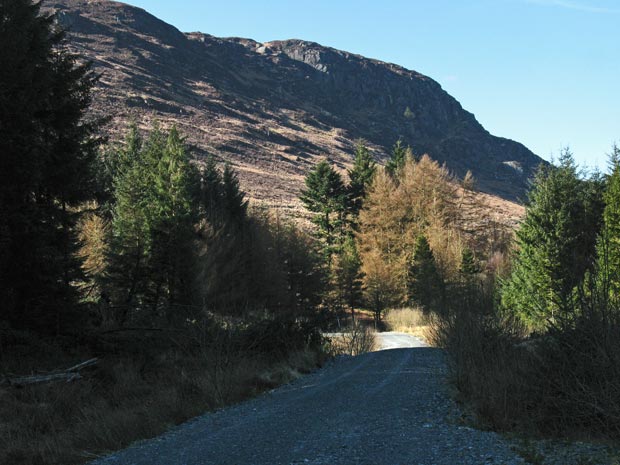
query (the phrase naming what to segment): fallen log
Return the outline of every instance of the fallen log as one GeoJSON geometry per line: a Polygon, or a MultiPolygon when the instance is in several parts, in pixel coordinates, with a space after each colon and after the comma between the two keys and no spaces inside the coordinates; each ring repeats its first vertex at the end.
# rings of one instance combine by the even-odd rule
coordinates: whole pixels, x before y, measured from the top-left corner
{"type": "Polygon", "coordinates": [[[56,370],[49,373],[38,375],[33,375],[17,377],[10,377],[6,375],[0,381],[0,386],[7,384],[11,386],[20,387],[27,385],[51,382],[63,380],[69,382],[81,379],[80,371],[85,368],[97,364],[98,360],[97,358],[92,358],[64,370],[56,370]]]}

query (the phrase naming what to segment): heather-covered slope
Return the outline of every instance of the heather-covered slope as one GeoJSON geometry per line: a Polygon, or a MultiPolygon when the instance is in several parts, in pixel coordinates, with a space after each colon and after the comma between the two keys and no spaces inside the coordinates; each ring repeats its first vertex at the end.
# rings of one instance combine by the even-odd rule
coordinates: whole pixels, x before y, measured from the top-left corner
{"type": "Polygon", "coordinates": [[[523,197],[527,178],[542,160],[518,142],[492,136],[436,82],[425,76],[398,66],[299,40],[258,43],[249,39],[219,38],[200,33],[183,33],[139,8],[105,0],[45,0],[45,7],[58,13],[59,21],[70,30],[70,47],[91,60],[102,77],[94,99],[95,111],[112,116],[110,130],[114,139],[131,118],[148,128],[150,119],[177,124],[199,156],[210,153],[233,162],[239,170],[243,184],[253,198],[287,209],[298,209],[297,195],[306,171],[319,157],[329,155],[342,169],[350,162],[354,140],[361,137],[368,141],[380,160],[398,138],[411,145],[417,154],[428,153],[435,159],[445,162],[458,176],[471,169],[483,190],[510,199],[523,197]]]}

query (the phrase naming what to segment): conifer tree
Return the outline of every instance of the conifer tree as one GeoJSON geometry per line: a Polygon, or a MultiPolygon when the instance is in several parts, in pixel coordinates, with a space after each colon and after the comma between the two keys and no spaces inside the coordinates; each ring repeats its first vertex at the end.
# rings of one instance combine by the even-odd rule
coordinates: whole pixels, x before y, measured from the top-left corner
{"type": "Polygon", "coordinates": [[[386,309],[402,303],[402,288],[399,273],[395,273],[395,268],[393,264],[386,261],[384,256],[376,249],[370,249],[364,254],[362,264],[364,292],[365,299],[373,312],[375,323],[379,324],[381,320],[383,311],[386,309]]]}
{"type": "Polygon", "coordinates": [[[222,186],[221,190],[222,200],[222,207],[228,220],[233,223],[237,224],[241,224],[246,218],[248,202],[245,198],[245,194],[240,188],[237,175],[230,163],[226,163],[224,169],[222,176],[222,186]]]}
{"type": "Polygon", "coordinates": [[[465,191],[473,192],[476,188],[476,180],[471,171],[472,170],[467,170],[466,174],[461,182],[461,185],[465,191]]]}
{"type": "Polygon", "coordinates": [[[514,258],[511,276],[502,284],[501,295],[503,306],[517,313],[532,326],[540,328],[546,326],[547,322],[561,322],[571,318],[576,287],[593,264],[596,235],[591,232],[590,221],[600,221],[587,213],[586,204],[595,202],[587,198],[592,195],[587,182],[580,179],[571,153],[566,149],[561,155],[559,166],[540,168],[528,197],[525,218],[517,233],[517,250],[514,258]]]}
{"type": "Polygon", "coordinates": [[[371,155],[369,150],[363,141],[361,140],[357,143],[355,152],[354,165],[352,169],[348,171],[350,182],[348,189],[348,204],[349,212],[356,219],[362,207],[363,200],[367,189],[371,182],[376,170],[376,164],[371,155]]]}
{"type": "Polygon", "coordinates": [[[129,170],[133,168],[141,154],[143,144],[143,140],[135,123],[131,123],[127,134],[125,138],[123,146],[114,151],[106,155],[106,161],[107,169],[110,173],[110,178],[115,179],[121,177],[129,170]]]}
{"type": "Polygon", "coordinates": [[[149,163],[153,168],[150,204],[148,210],[152,238],[151,263],[151,274],[155,286],[153,300],[155,305],[162,301],[168,310],[176,303],[187,303],[189,294],[192,253],[193,226],[197,219],[198,173],[191,163],[185,145],[176,128],[174,126],[168,133],[164,143],[160,147],[157,129],[152,136],[157,141],[152,150],[148,151],[149,163]]]}
{"type": "Polygon", "coordinates": [[[127,172],[141,155],[143,140],[136,124],[132,122],[126,135],[122,145],[114,144],[105,148],[98,164],[98,197],[100,213],[106,217],[111,217],[111,211],[113,207],[115,194],[115,182],[127,172]]]}
{"type": "Polygon", "coordinates": [[[338,294],[338,299],[349,308],[354,318],[354,308],[360,304],[362,295],[362,285],[361,262],[354,239],[348,235],[344,240],[342,246],[335,257],[333,271],[336,291],[338,294]]]}
{"type": "Polygon", "coordinates": [[[476,262],[474,254],[472,250],[466,247],[462,250],[462,256],[460,268],[459,270],[462,275],[466,277],[470,277],[475,275],[480,272],[480,270],[476,262]]]}
{"type": "MultiPolygon", "coordinates": [[[[200,261],[200,293],[203,299],[201,303],[211,309],[228,313],[238,313],[244,311],[251,300],[258,303],[264,290],[260,284],[263,277],[254,275],[258,272],[253,267],[260,269],[262,260],[269,260],[274,257],[267,257],[257,250],[265,232],[260,230],[260,221],[254,221],[248,213],[248,203],[242,190],[235,170],[230,163],[225,163],[223,173],[219,172],[212,157],[209,157],[202,172],[201,201],[206,223],[205,233],[200,261]]],[[[281,278],[279,271],[274,269],[273,276],[274,281],[281,278]]]]}
{"type": "Polygon", "coordinates": [[[223,222],[221,198],[222,200],[222,177],[218,169],[213,155],[208,155],[205,165],[201,172],[201,191],[200,195],[201,213],[208,222],[217,229],[223,222]]]}
{"type": "Polygon", "coordinates": [[[357,235],[359,250],[362,261],[363,280],[368,300],[375,302],[388,302],[401,305],[409,300],[408,277],[410,272],[412,253],[415,249],[419,236],[424,235],[432,245],[437,266],[447,278],[457,274],[460,261],[460,238],[453,224],[458,222],[459,211],[455,208],[457,192],[452,179],[447,171],[427,156],[423,156],[419,162],[408,156],[396,179],[380,169],[374,177],[359,217],[359,228],[357,235]]]}
{"type": "Polygon", "coordinates": [[[95,78],[88,64],[83,64],[63,47],[63,34],[54,29],[53,18],[40,16],[40,4],[25,0],[8,0],[0,3],[0,109],[0,303],[0,319],[16,327],[34,329],[46,332],[58,332],[71,323],[69,313],[75,307],[77,295],[72,284],[81,278],[80,264],[76,254],[77,242],[74,233],[79,216],[74,208],[93,197],[94,185],[93,163],[96,155],[93,122],[84,119],[95,78]]]}
{"type": "Polygon", "coordinates": [[[610,172],[606,181],[606,188],[604,194],[604,201],[603,226],[597,244],[597,261],[600,277],[608,288],[609,296],[616,302],[620,297],[620,147],[614,145],[609,158],[610,172]]]}
{"type": "Polygon", "coordinates": [[[386,172],[391,176],[395,178],[398,172],[404,165],[408,154],[411,154],[411,149],[403,144],[402,140],[399,138],[392,148],[390,155],[390,159],[385,166],[386,172]]]}
{"type": "Polygon", "coordinates": [[[324,255],[328,263],[331,263],[331,256],[336,250],[344,236],[344,232],[346,208],[346,190],[340,174],[336,172],[327,160],[323,160],[310,170],[305,179],[306,188],[301,193],[300,199],[306,208],[314,214],[311,220],[317,227],[316,236],[321,241],[324,255]]]}
{"type": "Polygon", "coordinates": [[[155,126],[144,144],[136,144],[135,133],[131,130],[126,148],[119,152],[114,184],[115,191],[110,252],[109,291],[119,311],[119,324],[125,323],[128,313],[134,308],[150,308],[154,313],[164,307],[168,319],[172,317],[170,310],[174,304],[186,302],[189,297],[190,281],[189,275],[192,259],[193,226],[197,220],[198,174],[191,164],[183,141],[175,127],[166,134],[155,126]]]}
{"type": "Polygon", "coordinates": [[[118,160],[111,162],[113,177],[113,189],[114,195],[112,213],[111,235],[108,261],[107,292],[118,311],[117,322],[123,325],[131,309],[140,306],[146,292],[147,272],[152,244],[150,229],[149,200],[147,194],[152,182],[152,172],[142,149],[142,143],[138,141],[137,132],[130,128],[125,147],[110,155],[118,160]]]}
{"type": "Polygon", "coordinates": [[[408,297],[411,304],[418,305],[426,311],[432,310],[435,303],[441,298],[442,288],[442,280],[435,261],[434,255],[426,238],[424,235],[420,235],[416,241],[415,248],[410,264],[408,276],[408,297]]]}

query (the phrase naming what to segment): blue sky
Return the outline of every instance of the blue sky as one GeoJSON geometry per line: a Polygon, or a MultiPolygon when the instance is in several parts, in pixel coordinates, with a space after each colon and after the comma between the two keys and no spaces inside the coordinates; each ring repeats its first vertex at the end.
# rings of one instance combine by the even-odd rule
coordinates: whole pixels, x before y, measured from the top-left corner
{"type": "Polygon", "coordinates": [[[247,37],[262,42],[279,39],[296,38],[312,41],[414,69],[435,79],[493,134],[517,140],[545,159],[558,154],[561,147],[569,145],[580,165],[606,167],[606,156],[613,142],[620,142],[620,0],[296,0],[235,1],[187,0],[128,0],[128,3],[141,7],[185,32],[199,31],[219,36],[247,37]]]}

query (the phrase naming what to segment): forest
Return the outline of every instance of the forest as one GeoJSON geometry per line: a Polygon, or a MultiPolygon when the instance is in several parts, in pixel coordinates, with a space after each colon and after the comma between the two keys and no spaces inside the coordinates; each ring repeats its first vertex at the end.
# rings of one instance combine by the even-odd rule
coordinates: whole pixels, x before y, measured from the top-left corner
{"type": "Polygon", "coordinates": [[[460,180],[427,155],[416,155],[404,141],[396,141],[383,167],[362,139],[352,151],[352,166],[344,173],[326,158],[309,170],[299,197],[312,226],[306,227],[246,199],[233,166],[214,155],[196,161],[177,127],[129,125],[122,143],[109,142],[102,133],[105,123],[88,112],[97,78],[88,63],[68,52],[52,18],[41,16],[37,4],[15,0],[2,6],[0,42],[15,44],[0,51],[0,167],[0,388],[7,389],[0,416],[17,419],[0,440],[0,458],[11,463],[83,463],[83,449],[116,450],[135,438],[152,436],[197,414],[253,396],[318,367],[333,353],[321,333],[356,324],[361,309],[372,311],[374,328],[381,330],[386,310],[403,307],[419,308],[432,325],[432,342],[448,351],[451,376],[462,399],[472,405],[482,422],[493,429],[551,435],[580,432],[618,438],[620,423],[620,149],[613,146],[607,174],[580,171],[567,148],[555,164],[541,166],[531,185],[524,217],[516,232],[494,220],[470,173],[460,180]],[[78,384],[19,386],[18,375],[52,370],[94,358],[98,367],[78,384]]]}

